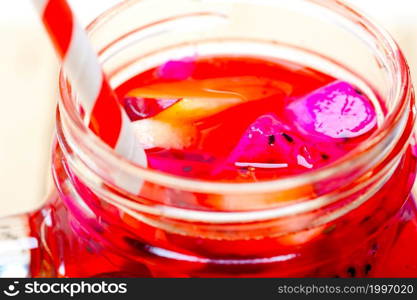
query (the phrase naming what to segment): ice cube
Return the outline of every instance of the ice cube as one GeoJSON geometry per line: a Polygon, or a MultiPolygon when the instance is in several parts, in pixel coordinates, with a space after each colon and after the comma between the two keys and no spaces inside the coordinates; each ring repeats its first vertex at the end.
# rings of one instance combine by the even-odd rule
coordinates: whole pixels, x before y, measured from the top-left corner
{"type": "Polygon", "coordinates": [[[290,103],[287,107],[287,111],[290,119],[294,120],[294,123],[303,134],[312,134],[317,137],[338,138],[353,138],[364,134],[368,132],[376,126],[376,113],[373,105],[370,100],[363,95],[360,91],[347,82],[341,81],[336,81],[290,103]]]}

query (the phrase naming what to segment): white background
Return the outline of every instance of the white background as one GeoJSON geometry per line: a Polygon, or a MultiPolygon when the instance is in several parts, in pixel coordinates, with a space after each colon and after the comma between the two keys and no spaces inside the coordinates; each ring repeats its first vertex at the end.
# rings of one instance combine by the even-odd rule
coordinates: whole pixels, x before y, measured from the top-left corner
{"type": "MultiPolygon", "coordinates": [[[[29,0],[7,1],[2,0],[0,4],[0,83],[1,90],[0,105],[0,215],[20,212],[32,209],[40,204],[45,198],[51,135],[53,126],[54,110],[57,94],[57,64],[53,51],[31,6],[29,0]]],[[[411,66],[412,72],[417,73],[417,0],[348,0],[385,27],[393,34],[403,49],[411,66]]],[[[118,1],[114,0],[70,0],[76,13],[81,21],[86,24],[92,15],[118,1]]],[[[167,0],[167,10],[171,1],[167,0]]]]}

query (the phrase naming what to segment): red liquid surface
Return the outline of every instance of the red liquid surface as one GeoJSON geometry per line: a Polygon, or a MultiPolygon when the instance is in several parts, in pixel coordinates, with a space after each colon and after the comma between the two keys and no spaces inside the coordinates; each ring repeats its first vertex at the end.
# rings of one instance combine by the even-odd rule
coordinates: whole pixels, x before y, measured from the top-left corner
{"type": "MultiPolygon", "coordinates": [[[[337,99],[341,106],[323,101],[320,103],[328,111],[322,111],[322,120],[316,120],[316,127],[321,126],[324,133],[309,131],[306,124],[298,124],[294,112],[299,114],[297,106],[303,106],[303,97],[326,85],[335,83],[336,79],[317,71],[288,62],[268,61],[252,58],[217,57],[200,59],[195,61],[188,60],[168,63],[132,78],[117,89],[119,95],[129,115],[134,122],[139,138],[147,149],[148,167],[181,176],[214,181],[257,181],[265,179],[274,179],[288,175],[301,173],[324,166],[340,158],[367,138],[376,129],[375,112],[371,102],[361,95],[360,91],[355,86],[352,97],[362,97],[373,115],[368,128],[362,132],[344,132],[339,123],[350,110],[362,110],[347,99],[337,99]],[[340,113],[340,118],[331,119],[328,115],[340,113]],[[174,76],[182,71],[180,80],[174,76]]],[[[344,124],[353,128],[357,125],[361,125],[359,120],[356,124],[344,124]]],[[[312,110],[320,109],[316,103],[312,110]]]]}
{"type": "MultiPolygon", "coordinates": [[[[369,100],[353,85],[348,86],[325,74],[293,63],[245,57],[214,57],[197,59],[191,58],[166,64],[138,75],[120,86],[117,91],[136,127],[138,137],[146,148],[149,168],[180,176],[213,181],[238,182],[260,181],[307,172],[334,162],[365,141],[377,128],[374,108],[369,100]],[[340,93],[319,103],[314,95],[321,92],[326,93],[340,93]],[[314,119],[301,118],[303,110],[312,108],[314,119]]],[[[212,238],[203,232],[186,235],[172,232],[146,224],[108,204],[93,193],[73,175],[60,150],[57,146],[53,163],[59,193],[52,197],[49,204],[31,217],[33,235],[39,239],[42,247],[33,251],[32,275],[78,277],[105,276],[172,277],[320,277],[354,277],[417,276],[417,224],[415,201],[408,195],[414,180],[416,160],[409,149],[394,174],[380,190],[364,204],[332,222],[305,230],[281,235],[269,235],[265,232],[255,238],[248,236],[220,239],[212,238]],[[76,202],[68,187],[69,180],[86,205],[76,202]]],[[[210,202],[210,209],[222,209],[223,202],[210,202]]],[[[296,217],[291,222],[300,222],[296,217]]]]}

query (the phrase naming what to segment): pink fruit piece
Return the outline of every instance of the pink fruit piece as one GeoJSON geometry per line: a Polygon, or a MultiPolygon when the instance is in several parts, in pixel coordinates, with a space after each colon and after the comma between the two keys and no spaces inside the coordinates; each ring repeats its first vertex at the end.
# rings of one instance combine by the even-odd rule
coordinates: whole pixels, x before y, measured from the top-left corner
{"type": "Polygon", "coordinates": [[[190,78],[195,68],[195,62],[194,64],[195,58],[193,57],[186,57],[180,60],[171,60],[159,67],[156,71],[157,76],[164,79],[180,80],[184,80],[190,78]]]}
{"type": "Polygon", "coordinates": [[[256,119],[249,127],[244,134],[236,147],[228,158],[228,162],[236,164],[248,162],[257,163],[287,163],[289,159],[288,155],[296,148],[298,141],[291,133],[291,128],[280,121],[276,115],[271,113],[262,116],[256,119]]]}
{"type": "Polygon", "coordinates": [[[125,97],[123,100],[123,105],[127,114],[131,120],[131,121],[135,121],[147,118],[154,116],[160,112],[171,106],[181,99],[157,99],[153,98],[131,97],[125,97]]]}
{"type": "Polygon", "coordinates": [[[220,166],[214,171],[214,175],[225,172],[230,173],[231,169],[237,170],[247,168],[263,176],[268,177],[267,174],[273,172],[280,174],[296,173],[305,170],[312,169],[329,159],[329,154],[323,154],[312,145],[306,142],[298,135],[294,131],[289,125],[285,124],[278,119],[277,115],[270,113],[261,116],[254,121],[248,128],[224,164],[220,166]]]}
{"type": "Polygon", "coordinates": [[[341,81],[336,81],[313,92],[302,98],[294,100],[287,106],[288,118],[293,120],[298,129],[304,134],[308,134],[323,138],[353,138],[364,134],[372,129],[376,126],[376,113],[373,105],[370,100],[363,95],[360,91],[347,82],[341,81]]]}

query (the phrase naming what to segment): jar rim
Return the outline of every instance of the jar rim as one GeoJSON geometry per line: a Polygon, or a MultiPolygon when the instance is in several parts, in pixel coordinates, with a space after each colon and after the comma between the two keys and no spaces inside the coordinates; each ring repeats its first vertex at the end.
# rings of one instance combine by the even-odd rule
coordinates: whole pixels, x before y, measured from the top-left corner
{"type": "MultiPolygon", "coordinates": [[[[411,80],[406,60],[396,43],[384,29],[370,21],[361,13],[340,1],[314,0],[296,0],[321,6],[326,9],[335,10],[340,17],[349,19],[357,25],[366,28],[375,40],[384,46],[387,50],[388,59],[394,63],[397,69],[395,80],[392,84],[396,92],[394,94],[399,104],[393,110],[389,119],[387,118],[374,136],[343,157],[333,164],[301,174],[291,175],[273,180],[245,183],[220,182],[186,178],[145,168],[130,161],[117,153],[97,137],[84,123],[80,115],[76,112],[65,76],[61,70],[59,84],[61,96],[60,107],[60,112],[65,114],[71,122],[71,128],[77,136],[77,141],[93,150],[95,156],[118,168],[143,180],[182,190],[205,193],[228,194],[262,193],[293,188],[336,175],[346,168],[365,163],[372,157],[377,157],[381,151],[380,145],[395,145],[399,138],[398,131],[402,132],[408,117],[406,115],[410,105],[410,94],[412,93],[411,80]]],[[[90,23],[87,28],[90,32],[95,30],[104,22],[108,21],[116,14],[143,0],[133,0],[120,3],[101,14],[90,23]]],[[[235,0],[238,2],[247,0],[235,0]]]]}

